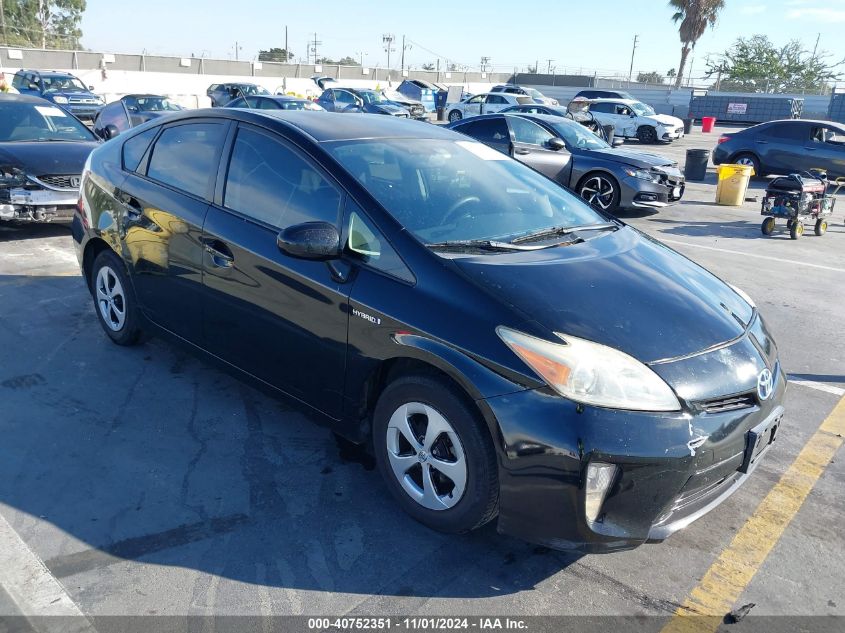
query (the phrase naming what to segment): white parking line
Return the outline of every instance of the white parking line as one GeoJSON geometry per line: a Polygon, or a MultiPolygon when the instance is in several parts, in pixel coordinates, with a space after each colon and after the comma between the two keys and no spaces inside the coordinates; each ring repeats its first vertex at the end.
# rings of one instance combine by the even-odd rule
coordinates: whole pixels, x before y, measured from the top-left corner
{"type": "Polygon", "coordinates": [[[790,384],[799,385],[839,396],[845,395],[845,389],[819,382],[797,378],[790,376],[788,378],[790,384]]]}
{"type": "Polygon", "coordinates": [[[755,254],[744,251],[740,251],[696,244],[664,238],[658,233],[655,238],[665,243],[720,252],[734,254],[788,264],[797,265],[838,272],[845,273],[845,269],[788,259],[778,257],[755,254]]]}
{"type": "Polygon", "coordinates": [[[31,618],[30,622],[34,628],[40,631],[66,631],[91,633],[95,630],[79,608],[73,601],[59,582],[48,570],[41,559],[28,547],[4,517],[0,514],[0,583],[19,609],[22,615],[31,618]],[[64,616],[58,618],[41,616],[64,616]]]}

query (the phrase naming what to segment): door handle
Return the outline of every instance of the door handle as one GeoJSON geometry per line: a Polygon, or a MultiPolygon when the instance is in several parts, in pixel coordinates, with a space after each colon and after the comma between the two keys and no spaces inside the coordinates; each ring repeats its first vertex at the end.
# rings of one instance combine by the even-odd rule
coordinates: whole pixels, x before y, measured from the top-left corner
{"type": "Polygon", "coordinates": [[[525,155],[530,154],[530,150],[523,148],[515,148],[514,153],[520,155],[525,155]]]}
{"type": "Polygon", "coordinates": [[[215,267],[224,268],[231,268],[234,262],[234,258],[231,252],[227,246],[218,240],[203,241],[204,251],[210,255],[211,262],[215,267]]]}

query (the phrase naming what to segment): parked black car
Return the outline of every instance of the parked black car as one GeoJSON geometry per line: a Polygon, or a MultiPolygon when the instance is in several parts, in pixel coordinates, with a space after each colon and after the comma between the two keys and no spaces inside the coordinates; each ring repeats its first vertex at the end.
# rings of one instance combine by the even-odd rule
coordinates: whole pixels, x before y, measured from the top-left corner
{"type": "Polygon", "coordinates": [[[153,119],[183,110],[183,107],[173,102],[167,96],[148,94],[131,94],[124,97],[103,107],[95,117],[93,127],[95,134],[105,139],[111,138],[114,134],[115,130],[120,133],[153,119]]]}
{"type": "Polygon", "coordinates": [[[263,95],[270,95],[271,93],[261,86],[250,83],[234,82],[230,83],[211,84],[207,90],[207,95],[211,101],[212,107],[223,107],[236,98],[244,96],[263,95]]]}
{"type": "Polygon", "coordinates": [[[578,92],[572,100],[581,98],[590,100],[595,99],[602,99],[606,98],[636,100],[630,93],[619,90],[587,89],[578,92]]]}
{"type": "Polygon", "coordinates": [[[94,87],[85,85],[80,79],[69,73],[56,71],[45,71],[22,69],[17,72],[13,78],[12,85],[20,94],[40,97],[62,107],[78,118],[86,120],[93,120],[100,108],[105,103],[103,98],[93,93],[94,87]]]}
{"type": "Polygon", "coordinates": [[[561,548],[609,552],[664,538],[715,507],[748,478],[779,429],[786,381],[774,343],[751,300],[690,260],[593,208],[541,174],[476,141],[442,128],[383,117],[210,108],[176,115],[125,134],[95,150],[83,180],[81,207],[72,224],[76,251],[103,330],[116,344],[135,344],[143,332],[157,332],[204,352],[243,377],[310,407],[313,418],[352,441],[370,444],[388,488],[408,514],[438,530],[463,533],[497,518],[500,531],[561,548]]]}
{"type": "Polygon", "coordinates": [[[318,104],[308,99],[301,98],[290,96],[272,95],[270,96],[258,96],[240,97],[230,102],[224,107],[235,108],[245,108],[271,110],[304,110],[323,111],[324,109],[318,104]]]}
{"type": "Polygon", "coordinates": [[[779,174],[784,175],[816,169],[825,170],[831,180],[845,175],[845,126],[836,122],[807,120],[779,120],[764,123],[731,133],[723,134],[712,153],[712,160],[715,165],[726,163],[740,164],[752,166],[756,176],[779,174]]]}
{"type": "Polygon", "coordinates": [[[345,88],[330,88],[325,90],[317,100],[316,103],[329,112],[346,113],[366,113],[388,115],[403,118],[410,118],[410,112],[405,108],[388,100],[380,91],[364,89],[345,88]]]}
{"type": "Polygon", "coordinates": [[[31,222],[69,222],[78,200],[81,177],[86,159],[99,142],[86,126],[61,108],[41,98],[23,95],[0,95],[0,221],[31,222]]]}
{"type": "Polygon", "coordinates": [[[616,149],[578,123],[563,117],[539,114],[511,113],[478,116],[449,126],[453,129],[476,139],[528,165],[577,193],[588,202],[604,211],[612,213],[620,209],[637,207],[660,208],[676,202],[683,196],[685,179],[676,162],[657,155],[633,150],[616,149]]]}

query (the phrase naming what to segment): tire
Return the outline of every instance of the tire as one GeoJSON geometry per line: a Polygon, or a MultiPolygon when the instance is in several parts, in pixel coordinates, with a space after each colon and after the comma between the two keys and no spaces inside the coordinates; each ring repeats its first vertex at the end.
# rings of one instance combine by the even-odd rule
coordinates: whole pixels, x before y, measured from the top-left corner
{"type": "Polygon", "coordinates": [[[750,166],[754,169],[753,178],[760,178],[764,176],[761,170],[759,160],[755,155],[748,153],[743,153],[736,155],[729,163],[750,166]]]}
{"type": "Polygon", "coordinates": [[[606,212],[614,213],[618,210],[621,197],[621,193],[620,186],[615,178],[603,172],[590,172],[578,183],[577,192],[581,197],[592,205],[606,212]]]}
{"type": "Polygon", "coordinates": [[[453,123],[462,119],[462,113],[458,110],[453,110],[449,112],[448,119],[450,123],[453,123]]]}
{"type": "Polygon", "coordinates": [[[761,230],[764,235],[770,235],[774,232],[776,224],[774,217],[768,217],[763,220],[761,227],[761,230]]]}
{"type": "Polygon", "coordinates": [[[637,129],[636,135],[639,141],[644,144],[652,144],[657,143],[658,139],[656,130],[653,126],[644,125],[637,129]]]}
{"type": "Polygon", "coordinates": [[[449,533],[464,533],[482,526],[495,517],[498,511],[499,488],[496,456],[491,436],[486,426],[459,390],[444,379],[433,376],[411,376],[397,378],[382,393],[375,408],[373,424],[373,443],[377,464],[387,486],[404,511],[422,524],[438,531],[449,533]],[[429,437],[427,433],[434,423],[441,431],[429,437]]]}
{"type": "Polygon", "coordinates": [[[827,229],[828,224],[825,219],[817,219],[814,230],[817,236],[821,236],[825,234],[827,229]]]}
{"type": "Polygon", "coordinates": [[[800,220],[795,220],[790,228],[790,238],[794,240],[799,239],[803,235],[804,231],[804,225],[800,220]]]}
{"type": "Polygon", "coordinates": [[[115,344],[126,346],[135,345],[141,341],[143,332],[140,326],[140,320],[134,295],[126,273],[123,261],[112,250],[104,250],[95,258],[91,275],[91,289],[96,313],[104,331],[115,344]]]}

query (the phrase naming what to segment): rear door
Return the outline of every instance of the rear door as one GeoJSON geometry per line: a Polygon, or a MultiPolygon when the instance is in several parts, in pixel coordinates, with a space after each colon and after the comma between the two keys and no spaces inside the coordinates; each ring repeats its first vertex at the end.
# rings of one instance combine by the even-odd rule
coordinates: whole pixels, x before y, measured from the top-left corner
{"type": "Polygon", "coordinates": [[[295,146],[274,133],[246,124],[240,124],[222,166],[217,193],[206,220],[203,235],[204,330],[207,349],[222,359],[334,417],[339,417],[342,405],[348,314],[348,296],[351,285],[338,279],[329,263],[292,258],[277,248],[277,236],[282,228],[310,221],[324,221],[338,225],[343,195],[332,179],[295,146]]]}
{"type": "Polygon", "coordinates": [[[779,174],[788,174],[809,169],[815,164],[815,148],[809,150],[805,149],[810,145],[811,126],[805,122],[795,121],[773,123],[756,132],[753,145],[749,150],[757,154],[761,161],[761,166],[765,172],[779,174]]]}
{"type": "Polygon", "coordinates": [[[567,149],[554,150],[550,148],[548,142],[557,136],[531,120],[517,116],[504,116],[510,129],[513,141],[513,157],[547,176],[568,187],[572,169],[571,163],[572,155],[567,149]]]}
{"type": "MultiPolygon", "coordinates": [[[[202,295],[202,262],[204,250],[201,238],[203,222],[213,193],[217,168],[230,122],[217,119],[191,119],[163,127],[150,149],[140,148],[145,153],[136,168],[125,162],[125,168],[131,171],[115,195],[123,207],[124,251],[133,274],[133,282],[138,301],[146,316],[156,324],[198,345],[201,338],[200,300],[202,295]]],[[[156,135],[158,128],[126,141],[124,148],[124,162],[128,152],[136,151],[131,145],[138,137],[142,145],[146,134],[156,135]]]]}

